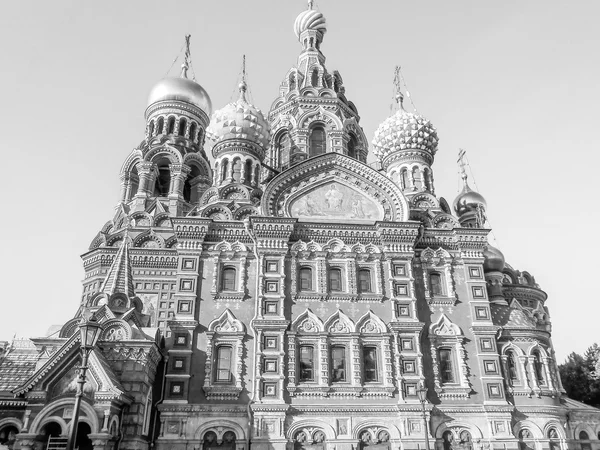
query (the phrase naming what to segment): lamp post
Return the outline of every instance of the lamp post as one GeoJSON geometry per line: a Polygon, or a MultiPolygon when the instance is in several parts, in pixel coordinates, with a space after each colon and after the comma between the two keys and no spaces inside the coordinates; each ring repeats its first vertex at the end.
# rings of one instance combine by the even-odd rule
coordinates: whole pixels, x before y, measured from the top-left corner
{"type": "Polygon", "coordinates": [[[81,364],[79,368],[79,374],[72,419],[71,424],[72,424],[66,450],[73,450],[75,445],[77,434],[80,407],[85,385],[88,360],[90,354],[98,340],[103,326],[93,319],[87,321],[83,320],[79,325],[80,336],[81,364]]]}
{"type": "Polygon", "coordinates": [[[428,429],[427,419],[425,405],[427,401],[427,389],[424,384],[420,384],[420,386],[417,390],[417,394],[422,406],[422,413],[424,430],[424,434],[426,450],[430,450],[428,435],[429,434],[428,429]]]}

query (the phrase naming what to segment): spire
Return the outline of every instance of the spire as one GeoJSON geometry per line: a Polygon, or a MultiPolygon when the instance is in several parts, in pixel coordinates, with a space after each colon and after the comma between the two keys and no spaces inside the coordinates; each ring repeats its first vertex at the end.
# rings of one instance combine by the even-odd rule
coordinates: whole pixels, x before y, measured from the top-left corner
{"type": "Polygon", "coordinates": [[[308,9],[311,10],[313,9],[313,5],[314,1],[312,0],[308,0],[308,9]]]}
{"type": "Polygon", "coordinates": [[[457,162],[459,166],[462,180],[463,180],[463,186],[465,189],[469,189],[467,181],[468,176],[465,168],[466,166],[464,159],[466,155],[466,151],[463,149],[459,149],[459,154],[457,162]]]}
{"type": "Polygon", "coordinates": [[[190,52],[190,42],[191,34],[190,36],[189,34],[185,36],[185,48],[186,46],[184,57],[184,62],[182,63],[181,70],[181,78],[188,78],[187,73],[188,70],[190,66],[190,61],[191,57],[190,52]]]}
{"type": "Polygon", "coordinates": [[[401,70],[400,66],[396,66],[395,69],[394,83],[395,93],[395,98],[396,102],[397,102],[402,110],[404,110],[403,102],[404,100],[404,96],[401,89],[401,81],[402,79],[401,70]]]}
{"type": "Polygon", "coordinates": [[[241,100],[245,102],[247,102],[246,95],[247,88],[246,77],[246,57],[247,56],[243,55],[242,68],[242,79],[240,84],[239,85],[239,100],[241,100]]]}
{"type": "Polygon", "coordinates": [[[130,241],[129,232],[129,221],[126,217],[126,227],[122,244],[117,253],[108,271],[102,287],[102,292],[108,296],[118,293],[123,293],[128,297],[134,297],[134,288],[132,270],[129,255],[129,245],[130,241]]]}

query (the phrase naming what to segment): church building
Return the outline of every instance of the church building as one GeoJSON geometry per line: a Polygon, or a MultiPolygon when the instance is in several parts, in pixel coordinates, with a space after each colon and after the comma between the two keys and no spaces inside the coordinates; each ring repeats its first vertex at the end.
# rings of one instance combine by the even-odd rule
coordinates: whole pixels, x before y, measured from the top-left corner
{"type": "Polygon", "coordinates": [[[324,15],[310,2],[293,23],[300,46],[297,64],[283,74],[268,112],[264,113],[248,101],[246,77],[242,77],[237,100],[214,111],[207,90],[189,77],[189,40],[180,76],[161,79],[150,91],[142,142],[129,154],[123,153],[120,196],[114,216],[99,230],[82,256],[85,273],[81,298],[61,306],[72,308],[73,318],[46,336],[15,340],[0,347],[0,448],[31,450],[63,450],[73,424],[81,341],[79,327],[85,320],[99,323],[102,334],[90,354],[74,446],[83,450],[361,450],[600,449],[600,411],[565,397],[553,348],[547,296],[527,270],[511,267],[499,249],[491,245],[485,198],[470,187],[462,164],[462,191],[451,205],[435,191],[434,163],[439,143],[438,131],[428,119],[404,108],[402,89],[397,86],[397,106],[369,140],[362,130],[359,111],[339,72],[328,70],[322,48],[327,29],[324,15]]]}

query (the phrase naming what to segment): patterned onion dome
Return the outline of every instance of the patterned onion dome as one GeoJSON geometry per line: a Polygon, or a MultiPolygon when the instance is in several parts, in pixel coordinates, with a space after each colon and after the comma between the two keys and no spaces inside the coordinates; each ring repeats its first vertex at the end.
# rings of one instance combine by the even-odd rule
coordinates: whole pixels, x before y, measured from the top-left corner
{"type": "Polygon", "coordinates": [[[480,194],[472,190],[466,182],[465,180],[464,188],[454,201],[453,206],[454,210],[459,217],[466,213],[473,212],[477,212],[478,207],[483,207],[485,211],[487,204],[485,198],[480,194]]]}
{"type": "Polygon", "coordinates": [[[264,159],[264,154],[269,142],[270,136],[269,125],[262,112],[246,100],[246,86],[244,82],[240,86],[240,96],[238,100],[214,112],[210,125],[207,130],[208,137],[214,141],[216,146],[219,142],[231,139],[244,140],[249,141],[257,145],[260,149],[259,159],[264,159]]]}
{"type": "Polygon", "coordinates": [[[381,123],[375,133],[373,141],[374,151],[375,156],[382,162],[393,152],[411,149],[427,150],[432,156],[437,152],[438,140],[437,132],[429,120],[419,115],[407,112],[401,107],[396,113],[381,123]]]}
{"type": "Polygon", "coordinates": [[[153,87],[148,98],[148,106],[161,101],[179,101],[189,103],[197,107],[206,113],[210,117],[212,110],[212,103],[208,94],[204,88],[197,83],[187,78],[168,77],[161,80],[153,87]]]}
{"type": "Polygon", "coordinates": [[[321,31],[322,34],[325,34],[327,30],[326,25],[326,20],[322,13],[316,10],[308,9],[299,14],[296,19],[294,25],[294,31],[298,39],[302,33],[307,30],[316,30],[321,31]]]}
{"type": "Polygon", "coordinates": [[[500,272],[504,269],[505,263],[505,258],[503,254],[499,249],[495,247],[490,244],[489,243],[484,251],[484,262],[483,266],[485,272],[495,271],[500,272]]]}

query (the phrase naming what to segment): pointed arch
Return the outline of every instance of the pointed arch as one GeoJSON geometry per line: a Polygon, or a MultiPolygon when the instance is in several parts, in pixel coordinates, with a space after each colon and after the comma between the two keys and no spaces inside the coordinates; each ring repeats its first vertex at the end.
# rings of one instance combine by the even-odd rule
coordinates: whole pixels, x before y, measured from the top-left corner
{"type": "Polygon", "coordinates": [[[463,336],[462,331],[459,326],[455,324],[444,314],[442,314],[439,319],[435,322],[431,324],[429,330],[430,334],[440,336],[463,336]]]}
{"type": "Polygon", "coordinates": [[[334,313],[325,321],[324,328],[327,332],[336,334],[343,333],[351,333],[355,332],[356,328],[354,322],[340,309],[339,309],[334,313]]]}
{"type": "Polygon", "coordinates": [[[231,311],[227,308],[218,318],[213,320],[208,326],[208,330],[212,332],[223,333],[241,333],[246,334],[246,328],[244,324],[239,320],[235,316],[231,311]]]}
{"type": "Polygon", "coordinates": [[[313,333],[324,332],[324,325],[317,315],[316,315],[308,308],[294,320],[291,325],[291,330],[295,332],[313,333]]]}
{"type": "Polygon", "coordinates": [[[361,333],[366,334],[377,334],[384,333],[388,332],[387,326],[374,312],[370,310],[358,320],[356,324],[356,330],[361,333]]]}

